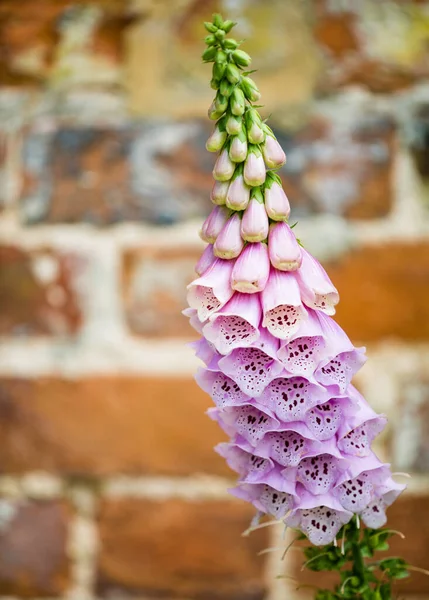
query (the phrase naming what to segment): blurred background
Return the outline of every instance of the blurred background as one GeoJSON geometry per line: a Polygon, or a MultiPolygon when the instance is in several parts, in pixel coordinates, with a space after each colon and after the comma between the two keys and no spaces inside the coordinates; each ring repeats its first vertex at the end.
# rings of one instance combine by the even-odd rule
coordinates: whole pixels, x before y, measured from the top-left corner
{"type": "MultiPolygon", "coordinates": [[[[355,382],[374,407],[390,416],[389,428],[378,442],[378,451],[395,469],[412,473],[409,490],[389,511],[389,524],[407,535],[393,542],[391,551],[424,568],[429,562],[429,1],[372,0],[37,0],[0,0],[0,598],[74,599],[291,600],[311,597],[311,587],[296,591],[296,581],[315,582],[300,570],[301,554],[291,551],[282,563],[281,552],[256,556],[263,548],[285,544],[273,527],[241,538],[254,512],[246,505],[227,496],[231,474],[211,447],[224,437],[204,413],[210,402],[192,380],[198,363],[184,344],[195,336],[180,312],[185,305],[185,290],[202,247],[196,232],[208,210],[214,158],[203,147],[212,126],[205,115],[213,94],[209,87],[210,67],[199,62],[205,33],[201,24],[217,11],[239,22],[235,36],[249,39],[243,48],[251,54],[267,115],[289,158],[281,173],[301,239],[323,262],[342,295],[337,317],[355,343],[367,345],[369,360],[355,382]]],[[[415,574],[398,588],[399,598],[429,598],[429,578],[415,574]]]]}

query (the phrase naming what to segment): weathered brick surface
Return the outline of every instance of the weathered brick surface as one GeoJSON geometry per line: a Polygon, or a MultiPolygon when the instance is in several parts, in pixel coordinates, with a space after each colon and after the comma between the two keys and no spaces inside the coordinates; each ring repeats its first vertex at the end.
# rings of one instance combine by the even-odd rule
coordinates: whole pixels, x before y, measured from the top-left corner
{"type": "Polygon", "coordinates": [[[429,293],[429,243],[396,243],[362,248],[348,254],[334,263],[327,265],[330,276],[341,294],[336,317],[341,325],[353,340],[372,341],[384,338],[397,338],[408,341],[429,339],[429,306],[427,300],[429,293]]]}
{"type": "Polygon", "coordinates": [[[245,539],[240,534],[248,527],[253,511],[242,503],[231,501],[187,502],[176,500],[161,502],[134,500],[105,501],[102,505],[99,516],[101,547],[98,569],[98,592],[109,597],[113,595],[132,597],[182,598],[224,600],[263,600],[265,588],[263,577],[264,558],[257,556],[257,552],[268,546],[267,532],[258,532],[245,539]]]}
{"type": "Polygon", "coordinates": [[[395,147],[395,127],[393,121],[385,115],[365,110],[352,111],[350,107],[338,105],[337,114],[329,118],[320,114],[313,116],[305,126],[291,136],[280,131],[275,131],[287,154],[287,162],[280,172],[283,176],[286,191],[291,201],[294,215],[301,217],[309,214],[322,212],[343,215],[352,219],[366,219],[383,217],[388,214],[391,207],[393,195],[392,180],[392,170],[395,147]]]}
{"type": "Polygon", "coordinates": [[[191,328],[187,319],[180,312],[186,307],[186,285],[196,277],[194,267],[199,257],[200,251],[192,248],[155,248],[147,246],[138,250],[130,250],[125,253],[123,261],[123,288],[124,302],[127,321],[131,331],[140,335],[159,337],[172,337],[181,336],[185,338],[195,337],[196,333],[191,328]]]}
{"type": "Polygon", "coordinates": [[[23,153],[25,182],[21,202],[23,219],[29,223],[74,223],[83,221],[98,225],[106,225],[123,221],[146,221],[157,224],[170,224],[187,218],[206,215],[210,207],[208,199],[212,183],[211,176],[214,160],[203,148],[210,129],[200,122],[153,123],[131,124],[115,128],[60,128],[54,133],[31,132],[26,139],[23,153]]]}
{"type": "Polygon", "coordinates": [[[182,475],[198,472],[227,475],[231,473],[222,460],[213,450],[213,446],[224,438],[220,430],[204,413],[210,401],[192,379],[120,377],[93,378],[75,380],[40,378],[36,380],[2,379],[1,384],[0,409],[0,472],[19,472],[42,469],[59,473],[85,475],[103,475],[112,473],[182,475]]]}
{"type": "Polygon", "coordinates": [[[429,76],[428,61],[428,17],[424,7],[412,2],[402,3],[389,1],[381,3],[363,2],[354,6],[334,7],[330,2],[322,1],[317,3],[314,24],[314,35],[326,57],[326,70],[320,80],[320,88],[326,91],[338,87],[357,84],[377,93],[389,93],[409,87],[418,80],[429,76]],[[394,33],[401,29],[400,37],[394,33]]]}
{"type": "Polygon", "coordinates": [[[6,596],[32,597],[37,596],[50,597],[64,593],[69,583],[69,568],[66,553],[67,528],[71,513],[65,504],[58,502],[45,502],[25,501],[14,504],[3,501],[2,512],[7,517],[1,522],[0,533],[0,594],[6,596]]]}
{"type": "Polygon", "coordinates": [[[33,334],[42,334],[59,335],[75,333],[81,324],[82,317],[76,292],[73,286],[74,257],[70,255],[61,255],[49,249],[42,249],[28,252],[12,246],[0,246],[0,304],[2,308],[0,316],[0,334],[24,335],[33,334]]]}

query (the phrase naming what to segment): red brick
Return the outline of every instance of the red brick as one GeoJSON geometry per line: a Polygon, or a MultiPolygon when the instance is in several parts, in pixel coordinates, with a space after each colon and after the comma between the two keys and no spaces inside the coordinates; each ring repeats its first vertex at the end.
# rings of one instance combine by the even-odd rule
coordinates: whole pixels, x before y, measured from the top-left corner
{"type": "Polygon", "coordinates": [[[0,280],[0,304],[2,308],[0,316],[0,334],[42,334],[57,335],[75,333],[79,328],[82,319],[77,296],[73,288],[73,270],[75,263],[74,257],[70,255],[60,255],[47,248],[28,252],[12,246],[1,246],[0,251],[0,267],[2,274],[0,280]],[[37,266],[41,261],[48,262],[50,266],[45,280],[37,276],[37,266]]]}
{"type": "Polygon", "coordinates": [[[46,470],[61,474],[100,475],[116,473],[176,475],[185,475],[195,472],[218,474],[232,474],[211,447],[225,438],[219,428],[203,413],[210,404],[208,396],[201,391],[192,379],[120,377],[101,377],[76,380],[41,378],[34,380],[1,379],[0,412],[0,472],[24,472],[30,470],[46,470]]]}
{"type": "Polygon", "coordinates": [[[180,500],[171,500],[163,502],[135,500],[104,501],[99,516],[101,547],[99,562],[97,590],[102,597],[123,593],[128,597],[185,598],[203,600],[262,600],[265,592],[263,577],[263,559],[256,554],[268,545],[267,532],[259,531],[246,538],[240,536],[247,527],[254,511],[243,503],[232,501],[188,502],[180,500]]]}
{"type": "Polygon", "coordinates": [[[73,223],[84,221],[96,225],[105,225],[125,221],[143,221],[165,225],[193,217],[204,217],[210,209],[209,195],[212,183],[213,156],[206,152],[204,145],[209,133],[209,123],[197,121],[176,122],[171,120],[169,127],[164,123],[131,123],[116,127],[62,127],[52,133],[29,132],[24,142],[24,183],[21,195],[22,214],[26,222],[73,223]],[[34,166],[33,153],[41,154],[42,147],[45,160],[34,166]],[[171,146],[169,129],[177,132],[177,142],[171,146]],[[34,198],[38,199],[34,210],[34,198]]]}
{"type": "Polygon", "coordinates": [[[335,263],[325,265],[332,280],[340,292],[340,303],[337,310],[336,318],[352,339],[362,341],[373,341],[385,338],[397,338],[409,341],[423,341],[429,339],[429,305],[427,301],[429,294],[429,243],[398,243],[367,247],[350,253],[335,263]]]}
{"type": "Polygon", "coordinates": [[[138,250],[132,249],[125,254],[123,262],[123,295],[127,322],[132,332],[146,336],[161,337],[178,337],[188,338],[195,337],[195,333],[181,313],[186,306],[186,285],[196,277],[194,267],[202,252],[192,248],[159,248],[145,247],[138,250]]]}
{"type": "Polygon", "coordinates": [[[313,114],[305,126],[292,134],[276,131],[289,159],[281,171],[286,192],[290,198],[294,214],[299,218],[307,214],[324,212],[342,215],[351,219],[370,219],[383,217],[389,213],[393,198],[392,179],[393,161],[396,145],[395,125],[389,116],[372,112],[361,113],[357,112],[348,118],[347,126],[344,126],[344,115],[338,119],[334,116],[330,119],[318,114],[313,114]]]}
{"type": "Polygon", "coordinates": [[[69,569],[66,553],[67,530],[70,514],[67,506],[58,502],[50,501],[48,502],[22,502],[16,505],[12,505],[11,519],[0,529],[0,594],[23,597],[38,596],[48,597],[60,595],[67,589],[69,582],[69,569]]]}

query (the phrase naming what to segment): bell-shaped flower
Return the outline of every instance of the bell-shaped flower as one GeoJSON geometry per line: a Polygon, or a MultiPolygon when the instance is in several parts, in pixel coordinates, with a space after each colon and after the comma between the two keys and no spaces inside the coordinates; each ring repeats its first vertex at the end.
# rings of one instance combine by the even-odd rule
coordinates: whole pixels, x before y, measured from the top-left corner
{"type": "Polygon", "coordinates": [[[267,328],[270,333],[276,337],[283,340],[289,339],[300,327],[302,322],[307,316],[307,312],[302,303],[298,284],[293,274],[272,269],[267,284],[261,294],[263,313],[263,326],[267,328]]]}
{"type": "Polygon", "coordinates": [[[207,340],[211,342],[221,354],[226,354],[235,348],[240,347],[246,347],[252,345],[260,336],[259,328],[261,317],[261,310],[260,301],[257,295],[235,293],[227,304],[221,309],[209,318],[209,322],[204,326],[203,333],[207,340]]]}
{"type": "Polygon", "coordinates": [[[302,253],[301,248],[293,232],[287,223],[283,222],[278,222],[271,225],[269,235],[269,240],[268,244],[270,260],[273,267],[282,271],[296,271],[300,267],[302,260],[302,253]]]}
{"type": "Polygon", "coordinates": [[[329,315],[335,314],[335,306],[339,301],[339,294],[321,264],[304,249],[302,249],[302,262],[301,266],[297,272],[297,277],[301,292],[303,302],[309,307],[323,312],[329,315]]]}
{"type": "Polygon", "coordinates": [[[202,228],[200,232],[200,237],[208,243],[213,244],[229,217],[230,211],[226,208],[222,206],[216,206],[211,212],[203,224],[202,228]]]}
{"type": "Polygon", "coordinates": [[[244,246],[244,242],[241,236],[241,220],[238,213],[234,213],[227,221],[218,235],[214,244],[214,252],[215,256],[225,259],[231,259],[239,256],[244,246]]]}
{"type": "Polygon", "coordinates": [[[190,283],[188,287],[187,301],[190,307],[196,309],[198,314],[200,321],[204,322],[214,313],[227,303],[232,296],[234,292],[231,286],[231,277],[234,264],[234,261],[228,260],[216,259],[205,273],[199,278],[190,283]]]}
{"type": "Polygon", "coordinates": [[[243,239],[249,242],[258,242],[266,240],[269,232],[269,221],[266,213],[262,194],[259,188],[254,188],[252,191],[252,197],[243,215],[241,223],[241,234],[243,239]]]}
{"type": "Polygon", "coordinates": [[[231,285],[234,290],[245,293],[255,293],[263,290],[268,280],[270,269],[270,265],[267,246],[263,243],[259,242],[257,243],[251,243],[246,246],[236,261],[231,276],[231,285]]]}

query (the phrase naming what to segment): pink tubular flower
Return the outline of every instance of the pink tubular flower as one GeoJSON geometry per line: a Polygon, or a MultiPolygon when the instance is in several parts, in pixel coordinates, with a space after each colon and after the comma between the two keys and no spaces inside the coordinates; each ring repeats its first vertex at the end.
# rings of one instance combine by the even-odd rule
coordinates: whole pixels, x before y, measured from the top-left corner
{"type": "Polygon", "coordinates": [[[214,246],[214,253],[218,258],[229,259],[239,256],[244,246],[244,243],[240,232],[241,224],[241,220],[238,213],[234,213],[225,224],[216,239],[214,246]]]}
{"type": "Polygon", "coordinates": [[[213,177],[218,181],[225,181],[230,180],[234,173],[235,169],[235,163],[230,159],[228,149],[224,148],[219,155],[215,164],[213,171],[213,177]]]}
{"type": "Polygon", "coordinates": [[[302,252],[294,234],[289,226],[284,222],[279,222],[271,225],[269,235],[269,255],[272,266],[282,271],[296,271],[300,267],[302,260],[302,252]]]}
{"type": "Polygon", "coordinates": [[[211,266],[216,258],[213,251],[213,244],[208,244],[195,267],[195,271],[199,277],[211,266]]]}
{"type": "MultiPolygon", "coordinates": [[[[202,337],[191,345],[204,366],[199,369],[196,378],[201,388],[212,397],[214,405],[207,412],[230,438],[218,446],[217,451],[240,478],[231,493],[255,506],[257,517],[268,514],[301,531],[314,546],[334,543],[342,527],[357,514],[369,528],[381,527],[386,521],[386,510],[405,487],[393,481],[390,467],[377,459],[371,445],[386,423],[386,417],[375,412],[352,384],[352,379],[365,362],[365,349],[355,347],[344,331],[331,317],[339,300],[338,293],[320,263],[301,246],[287,222],[291,209],[279,176],[272,171],[284,163],[285,155],[271,131],[250,103],[249,80],[245,98],[240,86],[243,76],[234,63],[215,63],[213,86],[221,89],[211,114],[222,117],[208,143],[209,149],[223,148],[214,168],[215,183],[211,195],[215,207],[204,223],[201,235],[208,243],[196,267],[198,278],[188,285],[188,307],[184,312],[193,327],[202,337]]],[[[238,58],[247,61],[246,54],[238,58]]]]}
{"type": "Polygon", "coordinates": [[[281,182],[270,177],[265,185],[265,206],[269,218],[275,221],[285,221],[289,218],[290,212],[290,205],[287,197],[281,185],[281,182]]]}
{"type": "Polygon", "coordinates": [[[267,245],[260,243],[251,243],[246,246],[241,254],[236,261],[232,272],[231,279],[232,288],[237,291],[245,293],[255,293],[263,290],[268,280],[270,268],[267,245]]]}
{"type": "Polygon", "coordinates": [[[249,202],[250,196],[250,189],[244,181],[243,176],[240,171],[235,176],[230,185],[227,194],[226,200],[226,204],[230,209],[235,210],[244,210],[247,206],[249,202]]]}
{"type": "Polygon", "coordinates": [[[266,176],[266,171],[264,161],[261,152],[257,146],[250,146],[244,168],[244,179],[247,185],[254,187],[254,186],[258,186],[264,183],[266,176]]]}
{"type": "Polygon", "coordinates": [[[223,227],[227,221],[229,216],[229,211],[224,207],[220,206],[216,206],[211,212],[205,221],[202,227],[200,234],[201,238],[208,243],[213,244],[223,227]]]}
{"type": "Polygon", "coordinates": [[[259,326],[261,318],[261,308],[259,298],[253,294],[245,294],[235,293],[231,299],[222,309],[217,312],[210,318],[208,323],[204,326],[203,333],[208,341],[210,341],[221,354],[226,354],[237,347],[248,347],[260,337],[259,326]]]}
{"type": "Polygon", "coordinates": [[[302,249],[302,263],[300,268],[297,272],[297,276],[301,291],[302,300],[308,307],[320,310],[329,315],[335,314],[335,306],[339,301],[339,296],[338,292],[332,283],[326,272],[318,261],[313,257],[304,249],[302,249]]]}
{"type": "Polygon", "coordinates": [[[220,259],[216,259],[205,273],[199,278],[195,280],[188,285],[188,289],[187,300],[190,307],[196,309],[198,314],[198,318],[203,322],[207,320],[210,316],[226,304],[233,294],[233,290],[231,287],[231,277],[234,264],[234,261],[225,261],[220,259]]]}
{"type": "Polygon", "coordinates": [[[276,337],[285,340],[295,333],[300,327],[302,322],[306,317],[307,313],[301,302],[299,287],[293,274],[272,269],[266,286],[261,294],[263,313],[263,326],[267,328],[270,333],[276,337]]]}
{"type": "Polygon", "coordinates": [[[244,213],[241,223],[241,234],[244,240],[251,242],[258,242],[266,240],[269,230],[269,223],[263,202],[258,198],[254,196],[251,199],[249,204],[244,213]]]}
{"type": "Polygon", "coordinates": [[[230,182],[228,181],[215,181],[212,189],[210,198],[213,203],[217,205],[225,205],[226,201],[227,194],[230,182]]]}
{"type": "Polygon", "coordinates": [[[268,168],[278,168],[282,166],[286,161],[286,156],[283,150],[280,145],[276,139],[273,135],[266,135],[265,142],[262,146],[262,151],[265,163],[268,168]]]}

